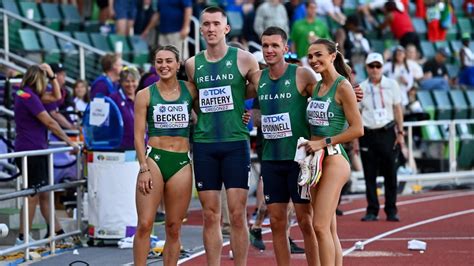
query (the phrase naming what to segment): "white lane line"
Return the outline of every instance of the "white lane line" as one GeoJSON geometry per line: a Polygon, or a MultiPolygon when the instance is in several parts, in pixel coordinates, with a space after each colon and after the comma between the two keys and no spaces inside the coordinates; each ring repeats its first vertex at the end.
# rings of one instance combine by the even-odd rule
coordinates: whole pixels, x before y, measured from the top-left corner
{"type": "MultiPolygon", "coordinates": [[[[178,265],[182,264],[183,263],[193,259],[202,255],[205,254],[205,250],[201,250],[203,251],[200,251],[191,255],[188,257],[178,260],[178,265]]],[[[224,241],[222,247],[229,245],[230,245],[230,241],[224,241]]]]}
{"type": "MultiPolygon", "coordinates": [[[[450,198],[466,196],[474,195],[474,192],[462,192],[458,193],[453,193],[440,195],[429,197],[427,197],[419,199],[409,200],[397,202],[397,206],[401,206],[406,205],[430,201],[450,198]]],[[[178,261],[178,265],[199,256],[205,254],[205,250],[204,250],[197,253],[191,255],[191,256],[178,261]]],[[[367,208],[359,208],[361,209],[357,209],[348,211],[344,211],[344,215],[348,215],[356,213],[364,212],[367,208]]],[[[262,235],[266,234],[272,232],[270,231],[272,230],[268,229],[262,231],[262,235]]],[[[223,243],[223,247],[229,245],[231,241],[227,241],[223,243]]],[[[292,225],[289,227],[293,227],[297,225],[298,224],[296,223],[292,225]]],[[[382,209],[384,205],[381,205],[382,209]]]]}
{"type": "MultiPolygon", "coordinates": [[[[472,237],[416,237],[417,240],[436,241],[444,241],[448,240],[459,241],[463,240],[470,241],[474,240],[474,236],[472,237]]],[[[377,241],[406,241],[414,239],[415,238],[411,237],[409,238],[386,238],[380,239],[377,241]]],[[[349,239],[340,239],[340,242],[353,242],[365,240],[366,239],[347,238],[349,239]]],[[[298,243],[304,243],[304,239],[295,239],[297,240],[293,240],[293,242],[298,243]]],[[[272,240],[265,240],[262,242],[267,243],[272,243],[272,240]]]]}
{"type": "MultiPolygon", "coordinates": [[[[409,200],[397,202],[396,205],[399,206],[408,205],[418,203],[431,201],[445,199],[459,197],[474,195],[474,192],[459,192],[461,193],[456,193],[440,195],[430,197],[426,197],[418,199],[409,200]]],[[[344,211],[344,215],[348,215],[358,213],[365,212],[367,208],[360,208],[358,209],[351,210],[347,211],[344,211]]],[[[379,209],[383,209],[384,205],[381,205],[379,209]]]]}
{"type": "MultiPolygon", "coordinates": [[[[469,209],[471,210],[466,210],[435,217],[417,222],[412,224],[406,225],[386,232],[373,237],[368,239],[364,241],[362,241],[362,245],[366,245],[382,238],[389,235],[405,230],[422,225],[454,217],[467,214],[474,213],[474,209],[469,209]]],[[[348,249],[343,252],[343,256],[345,256],[351,253],[356,249],[354,245],[352,247],[348,249]]]]}

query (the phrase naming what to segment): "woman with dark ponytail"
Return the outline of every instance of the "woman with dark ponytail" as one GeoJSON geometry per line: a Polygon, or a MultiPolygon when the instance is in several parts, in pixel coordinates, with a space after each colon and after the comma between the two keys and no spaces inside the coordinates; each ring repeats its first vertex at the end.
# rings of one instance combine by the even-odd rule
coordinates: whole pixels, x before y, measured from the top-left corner
{"type": "Polygon", "coordinates": [[[350,175],[350,166],[348,157],[341,144],[348,142],[363,135],[362,119],[359,112],[355,93],[350,83],[351,69],[344,61],[343,55],[338,51],[336,43],[326,39],[318,39],[309,46],[308,53],[308,62],[313,70],[321,75],[322,79],[313,90],[312,97],[307,108],[307,118],[311,128],[311,140],[304,144],[307,152],[312,153],[324,150],[324,158],[322,162],[322,174],[320,179],[311,190],[311,202],[313,210],[313,227],[317,238],[321,265],[342,265],[342,250],[336,230],[336,217],[335,213],[342,187],[347,181],[350,175]]]}

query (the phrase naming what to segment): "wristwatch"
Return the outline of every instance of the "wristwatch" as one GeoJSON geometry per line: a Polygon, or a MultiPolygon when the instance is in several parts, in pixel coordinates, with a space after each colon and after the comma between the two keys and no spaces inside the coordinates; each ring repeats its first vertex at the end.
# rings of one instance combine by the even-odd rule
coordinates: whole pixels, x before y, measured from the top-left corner
{"type": "Polygon", "coordinates": [[[325,139],[325,143],[327,146],[331,145],[332,142],[331,137],[326,137],[325,139]]]}
{"type": "Polygon", "coordinates": [[[55,74],[54,72],[53,76],[48,76],[48,78],[49,80],[53,80],[57,78],[56,72],[55,74]]]}

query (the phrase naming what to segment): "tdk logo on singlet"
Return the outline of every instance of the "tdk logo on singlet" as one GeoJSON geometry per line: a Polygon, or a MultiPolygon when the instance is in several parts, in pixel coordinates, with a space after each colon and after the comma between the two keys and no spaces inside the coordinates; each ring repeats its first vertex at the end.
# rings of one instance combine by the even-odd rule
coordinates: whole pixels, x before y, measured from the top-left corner
{"type": "Polygon", "coordinates": [[[214,89],[209,89],[205,91],[204,90],[204,95],[207,96],[215,96],[225,94],[225,89],[223,88],[218,88],[214,89]]]}
{"type": "Polygon", "coordinates": [[[264,123],[277,122],[283,122],[284,120],[284,119],[283,115],[278,115],[280,116],[274,116],[264,117],[264,123]]]}

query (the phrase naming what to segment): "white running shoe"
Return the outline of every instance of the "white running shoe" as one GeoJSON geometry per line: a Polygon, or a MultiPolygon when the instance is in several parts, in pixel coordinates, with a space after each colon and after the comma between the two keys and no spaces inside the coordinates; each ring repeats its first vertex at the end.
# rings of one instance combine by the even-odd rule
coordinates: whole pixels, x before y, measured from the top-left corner
{"type": "MultiPolygon", "coordinates": [[[[16,237],[15,246],[24,244],[24,240],[19,240],[21,239],[17,238],[16,237]]],[[[29,238],[29,243],[34,242],[32,241],[36,241],[31,235],[30,233],[29,238]]],[[[38,246],[31,246],[32,248],[36,248],[38,246]]]]}
{"type": "Polygon", "coordinates": [[[312,171],[314,169],[313,174],[310,179],[311,179],[309,183],[311,187],[312,187],[316,186],[320,179],[322,175],[322,170],[323,172],[322,166],[325,154],[325,151],[326,150],[322,149],[314,153],[313,161],[312,159],[311,162],[311,167],[312,171]]]}
{"type": "Polygon", "coordinates": [[[301,186],[305,185],[306,184],[310,181],[311,175],[310,163],[312,158],[312,156],[310,155],[306,157],[300,165],[300,175],[298,180],[298,184],[301,186]]]}

